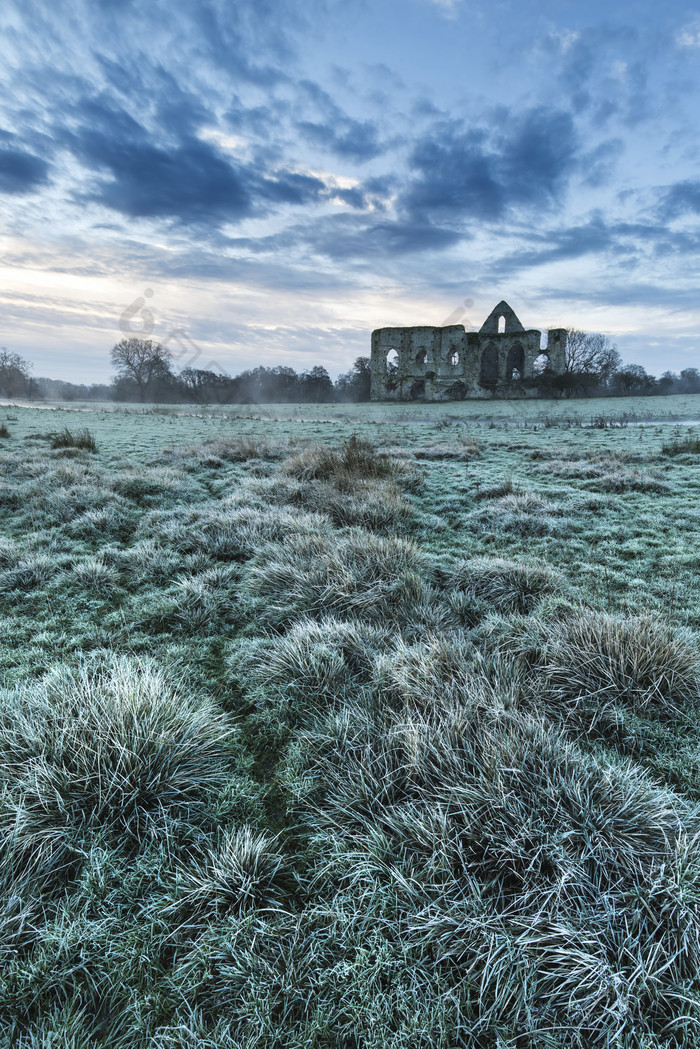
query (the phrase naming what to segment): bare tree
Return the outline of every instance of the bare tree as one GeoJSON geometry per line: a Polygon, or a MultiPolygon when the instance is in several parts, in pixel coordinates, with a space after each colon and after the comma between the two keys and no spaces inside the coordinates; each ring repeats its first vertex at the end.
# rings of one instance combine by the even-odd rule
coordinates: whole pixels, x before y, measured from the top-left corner
{"type": "Polygon", "coordinates": [[[168,350],[159,343],[134,337],[123,339],[112,348],[111,361],[117,372],[119,380],[133,383],[137,390],[140,401],[144,401],[147,391],[158,380],[170,378],[170,363],[172,356],[168,350]]]}
{"type": "Polygon", "coordinates": [[[0,396],[11,398],[18,396],[28,396],[32,393],[31,364],[18,354],[9,351],[4,347],[0,347],[0,396]]]}
{"type": "Polygon", "coordinates": [[[617,347],[602,333],[589,333],[573,328],[567,330],[566,372],[573,376],[588,376],[602,386],[608,385],[614,373],[619,371],[623,363],[617,347]]]}

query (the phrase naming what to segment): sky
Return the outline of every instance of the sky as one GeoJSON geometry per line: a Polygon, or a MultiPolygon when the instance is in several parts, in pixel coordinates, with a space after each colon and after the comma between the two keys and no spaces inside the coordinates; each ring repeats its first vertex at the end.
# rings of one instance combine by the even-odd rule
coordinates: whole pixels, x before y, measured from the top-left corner
{"type": "Polygon", "coordinates": [[[684,2],[557,0],[72,0],[66,3],[0,0],[0,344],[34,362],[34,374],[83,382],[109,381],[111,347],[127,334],[157,339],[172,351],[176,371],[188,365],[233,373],[262,364],[304,370],[321,363],[334,377],[368,352],[374,327],[454,323],[477,329],[499,300],[506,299],[527,328],[572,327],[609,334],[627,362],[640,363],[653,373],[700,366],[700,139],[700,10],[684,2]]]}

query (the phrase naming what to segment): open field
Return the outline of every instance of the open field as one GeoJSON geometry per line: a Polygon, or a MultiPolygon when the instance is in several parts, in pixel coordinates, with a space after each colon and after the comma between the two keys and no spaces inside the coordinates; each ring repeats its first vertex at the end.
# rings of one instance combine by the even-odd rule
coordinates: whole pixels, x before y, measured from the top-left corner
{"type": "Polygon", "coordinates": [[[0,664],[4,684],[0,744],[3,927],[0,931],[0,1035],[7,1046],[136,1049],[327,1049],[520,1049],[526,1047],[669,1049],[696,1045],[700,1028],[700,649],[700,396],[593,401],[131,409],[114,406],[0,407],[0,664]]]}

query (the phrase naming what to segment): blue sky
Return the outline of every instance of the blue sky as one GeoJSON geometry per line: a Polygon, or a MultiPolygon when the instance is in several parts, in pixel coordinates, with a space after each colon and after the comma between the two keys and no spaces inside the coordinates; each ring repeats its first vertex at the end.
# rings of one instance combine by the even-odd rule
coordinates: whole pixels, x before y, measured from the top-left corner
{"type": "Polygon", "coordinates": [[[178,366],[218,367],[231,373],[259,364],[324,365],[335,376],[368,350],[374,327],[455,320],[477,328],[499,299],[506,298],[527,327],[572,326],[607,332],[626,358],[656,373],[700,365],[700,140],[700,11],[687,3],[476,0],[206,0],[73,0],[65,5],[5,0],[0,9],[0,195],[2,252],[0,343],[34,361],[35,374],[97,382],[109,378],[109,349],[129,329],[168,342],[178,366]]]}

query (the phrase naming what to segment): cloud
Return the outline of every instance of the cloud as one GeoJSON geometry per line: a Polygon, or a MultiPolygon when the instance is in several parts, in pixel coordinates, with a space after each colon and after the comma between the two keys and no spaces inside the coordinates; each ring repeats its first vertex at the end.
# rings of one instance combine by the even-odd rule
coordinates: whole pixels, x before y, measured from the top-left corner
{"type": "Polygon", "coordinates": [[[374,120],[359,120],[349,116],[338,104],[319,84],[309,80],[302,80],[298,85],[302,98],[317,115],[312,119],[297,120],[295,127],[309,142],[341,157],[362,163],[378,156],[384,151],[385,147],[380,141],[378,127],[374,120]]]}
{"type": "Polygon", "coordinates": [[[616,118],[627,126],[633,127],[650,117],[658,101],[649,88],[649,64],[658,53],[659,41],[656,37],[652,45],[631,25],[608,23],[595,25],[576,31],[551,31],[541,43],[540,50],[562,97],[568,100],[574,113],[587,116],[594,126],[602,126],[616,118]]]}
{"type": "Polygon", "coordinates": [[[444,121],[416,143],[409,159],[410,167],[417,177],[407,184],[400,203],[411,215],[427,217],[444,216],[497,220],[514,207],[542,208],[557,205],[576,166],[579,146],[571,114],[560,110],[538,107],[519,114],[505,112],[495,119],[491,127],[469,127],[453,121],[444,121]]]}
{"type": "Polygon", "coordinates": [[[676,38],[676,42],[679,47],[686,48],[700,48],[700,23],[694,22],[685,27],[676,38]]]}
{"type": "Polygon", "coordinates": [[[30,153],[10,148],[0,148],[0,192],[7,194],[26,194],[36,190],[47,182],[49,166],[46,161],[30,153]]]}
{"type": "Polygon", "coordinates": [[[687,214],[700,215],[700,180],[683,180],[665,189],[661,195],[659,212],[663,218],[670,219],[687,214]]]}
{"type": "Polygon", "coordinates": [[[348,158],[359,163],[372,159],[383,151],[383,146],[379,143],[376,124],[371,121],[359,121],[344,116],[331,123],[327,124],[304,121],[297,123],[297,128],[309,141],[341,157],[348,158]]]}
{"type": "Polygon", "coordinates": [[[328,192],[321,178],[274,166],[274,154],[259,149],[253,161],[239,161],[223,153],[210,136],[199,138],[191,134],[191,106],[172,103],[168,127],[158,124],[160,143],[146,128],[112,100],[99,97],[82,101],[78,109],[80,123],[77,130],[63,130],[62,141],[93,175],[91,186],[79,190],[76,196],[102,205],[130,218],[170,219],[192,226],[217,226],[226,222],[233,223],[283,204],[302,205],[319,199],[328,192]]]}
{"type": "Polygon", "coordinates": [[[429,223],[410,220],[394,220],[368,221],[366,215],[345,214],[328,216],[308,222],[295,224],[278,233],[262,238],[239,238],[232,242],[232,246],[259,254],[275,255],[294,250],[339,261],[370,261],[377,258],[390,259],[431,252],[441,252],[467,239],[465,234],[429,223]]]}

